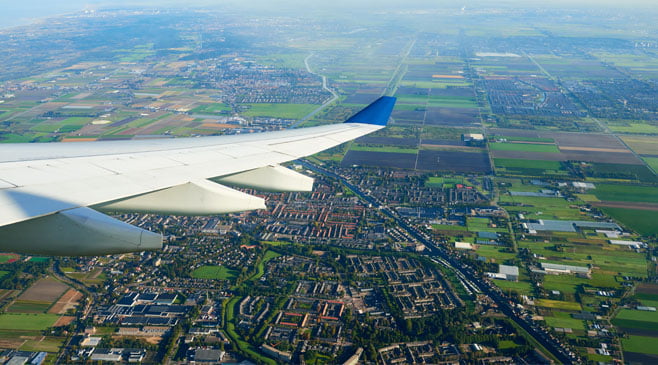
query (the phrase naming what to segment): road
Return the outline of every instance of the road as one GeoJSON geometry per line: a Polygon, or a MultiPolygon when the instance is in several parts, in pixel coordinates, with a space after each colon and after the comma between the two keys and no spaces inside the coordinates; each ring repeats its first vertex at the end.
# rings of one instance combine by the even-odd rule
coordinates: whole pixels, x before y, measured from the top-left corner
{"type": "Polygon", "coordinates": [[[494,285],[480,278],[473,269],[457,260],[446,250],[424,233],[412,226],[391,209],[381,204],[373,197],[365,193],[357,186],[349,182],[346,178],[331,171],[302,160],[301,164],[311,170],[334,178],[340,181],[362,199],[395,220],[397,224],[409,234],[427,247],[431,257],[437,258],[442,262],[447,263],[458,275],[462,281],[466,281],[472,290],[480,291],[488,296],[498,305],[498,309],[509,318],[513,320],[556,358],[563,364],[580,363],[579,359],[568,351],[557,339],[535,323],[519,309],[514,307],[512,302],[494,285]]]}

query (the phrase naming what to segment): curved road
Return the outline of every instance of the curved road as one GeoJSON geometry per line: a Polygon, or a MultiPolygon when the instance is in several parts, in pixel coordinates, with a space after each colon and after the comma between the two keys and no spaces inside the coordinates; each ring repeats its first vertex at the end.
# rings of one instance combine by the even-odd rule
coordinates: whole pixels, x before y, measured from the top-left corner
{"type": "Polygon", "coordinates": [[[332,94],[332,98],[325,102],[317,108],[303,118],[292,125],[291,128],[295,128],[309,119],[318,113],[326,107],[338,99],[338,94],[327,86],[327,77],[314,72],[311,69],[308,62],[313,55],[314,54],[310,54],[304,59],[304,63],[307,71],[312,74],[318,76],[322,77],[322,88],[332,94]]]}

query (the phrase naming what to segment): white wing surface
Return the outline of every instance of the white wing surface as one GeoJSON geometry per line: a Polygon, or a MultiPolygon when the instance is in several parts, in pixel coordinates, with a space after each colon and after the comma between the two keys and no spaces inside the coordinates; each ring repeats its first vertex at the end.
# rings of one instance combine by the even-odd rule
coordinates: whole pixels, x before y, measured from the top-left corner
{"type": "Polygon", "coordinates": [[[278,164],[308,156],[383,128],[388,120],[395,101],[393,97],[382,97],[344,123],[315,127],[245,135],[132,141],[29,144],[0,144],[0,250],[15,252],[54,255],[92,255],[158,249],[162,246],[161,236],[105,216],[97,211],[130,211],[169,214],[205,215],[265,208],[263,200],[224,185],[244,186],[267,190],[309,191],[313,180],[283,167],[278,164]]]}

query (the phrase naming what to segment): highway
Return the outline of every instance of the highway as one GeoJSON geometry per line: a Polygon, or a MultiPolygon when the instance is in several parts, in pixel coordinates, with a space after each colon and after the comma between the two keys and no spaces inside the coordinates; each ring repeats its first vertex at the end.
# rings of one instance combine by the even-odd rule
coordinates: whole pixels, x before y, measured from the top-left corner
{"type": "Polygon", "coordinates": [[[395,220],[397,224],[409,234],[427,247],[429,256],[436,259],[456,272],[460,280],[468,291],[478,291],[490,297],[497,305],[501,312],[514,321],[563,364],[579,363],[580,359],[563,346],[555,337],[534,323],[531,318],[520,309],[516,308],[510,300],[496,287],[487,281],[481,279],[473,269],[457,260],[447,251],[427,235],[412,226],[391,209],[379,203],[375,198],[364,192],[357,186],[349,182],[346,178],[331,171],[302,160],[300,163],[309,170],[332,177],[340,181],[362,199],[395,220]]]}

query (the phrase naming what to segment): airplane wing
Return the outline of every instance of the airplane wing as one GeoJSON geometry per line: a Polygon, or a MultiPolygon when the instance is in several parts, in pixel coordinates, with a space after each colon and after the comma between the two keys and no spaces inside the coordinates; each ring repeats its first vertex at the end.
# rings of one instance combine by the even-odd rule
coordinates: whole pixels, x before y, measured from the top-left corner
{"type": "Polygon", "coordinates": [[[273,132],[226,136],[129,141],[28,144],[0,144],[0,251],[48,255],[98,255],[159,249],[163,246],[161,235],[122,222],[99,212],[143,212],[165,214],[208,215],[265,208],[264,200],[228,187],[238,186],[277,191],[311,191],[313,180],[278,164],[314,154],[385,127],[396,100],[392,97],[381,97],[343,123],[273,132]]]}

